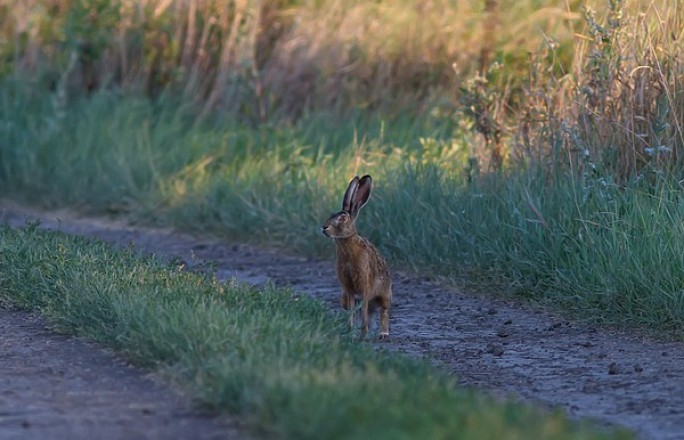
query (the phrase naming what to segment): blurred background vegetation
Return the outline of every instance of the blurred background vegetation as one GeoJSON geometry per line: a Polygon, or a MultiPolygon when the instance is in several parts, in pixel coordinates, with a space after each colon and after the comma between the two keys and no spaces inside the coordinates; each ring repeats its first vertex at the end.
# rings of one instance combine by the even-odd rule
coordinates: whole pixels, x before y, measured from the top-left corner
{"type": "Polygon", "coordinates": [[[35,89],[56,91],[62,101],[103,89],[153,98],[169,94],[194,107],[200,116],[218,115],[254,125],[275,120],[294,121],[311,112],[326,111],[341,115],[354,111],[373,111],[389,118],[399,114],[425,118],[443,116],[468,125],[486,152],[476,151],[478,161],[499,168],[508,155],[534,157],[553,148],[601,153],[600,161],[623,178],[668,156],[678,167],[682,156],[681,112],[667,110],[682,107],[682,1],[615,0],[590,4],[579,1],[527,0],[325,1],[125,0],[1,0],[0,7],[0,52],[2,77],[30,81],[35,89]],[[664,145],[661,154],[649,154],[664,145]]]}
{"type": "Polygon", "coordinates": [[[258,120],[273,116],[294,118],[311,109],[330,108],[341,110],[351,107],[390,110],[398,104],[417,111],[428,111],[434,106],[453,99],[464,78],[498,60],[506,65],[505,81],[525,76],[530,56],[546,46],[554,47],[553,68],[560,72],[569,71],[573,61],[575,27],[581,26],[580,2],[470,0],[466,1],[353,1],[145,0],[46,0],[4,1],[2,23],[4,74],[27,75],[45,87],[65,86],[70,93],[108,87],[153,96],[170,91],[207,109],[238,112],[258,120]]]}

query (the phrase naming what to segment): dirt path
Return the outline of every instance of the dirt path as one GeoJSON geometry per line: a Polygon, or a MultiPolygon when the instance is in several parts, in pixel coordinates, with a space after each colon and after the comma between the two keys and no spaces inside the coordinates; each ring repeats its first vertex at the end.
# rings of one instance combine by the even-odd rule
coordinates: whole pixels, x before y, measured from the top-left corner
{"type": "Polygon", "coordinates": [[[210,439],[241,438],[237,426],[226,418],[203,416],[194,412],[187,400],[158,384],[143,371],[127,366],[124,361],[90,343],[74,338],[57,335],[49,330],[41,318],[28,313],[0,308],[0,438],[4,440],[38,440],[119,439],[123,440],[210,439]]]}
{"type": "MultiPolygon", "coordinates": [[[[462,383],[562,408],[572,416],[596,418],[607,423],[623,425],[636,431],[642,439],[684,439],[684,344],[662,342],[628,334],[610,334],[585,325],[566,321],[550,313],[504,301],[467,295],[442,286],[413,278],[394,272],[395,291],[391,322],[391,348],[414,356],[432,359],[454,372],[462,383]]],[[[191,266],[212,260],[220,278],[236,277],[259,285],[269,279],[279,285],[288,286],[320,298],[338,309],[338,290],[331,261],[314,261],[256,249],[242,245],[228,245],[173,232],[128,227],[124,224],[94,219],[79,219],[66,212],[41,214],[14,207],[0,210],[0,220],[17,225],[23,224],[26,218],[41,218],[43,226],[123,244],[132,242],[146,250],[181,257],[191,266]]]]}

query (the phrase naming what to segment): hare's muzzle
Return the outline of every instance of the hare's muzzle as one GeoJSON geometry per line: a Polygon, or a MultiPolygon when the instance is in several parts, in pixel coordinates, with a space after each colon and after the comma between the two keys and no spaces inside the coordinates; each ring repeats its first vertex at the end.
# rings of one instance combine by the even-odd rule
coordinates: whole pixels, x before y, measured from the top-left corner
{"type": "Polygon", "coordinates": [[[324,236],[329,237],[329,226],[327,225],[325,225],[320,228],[321,232],[324,236]]]}

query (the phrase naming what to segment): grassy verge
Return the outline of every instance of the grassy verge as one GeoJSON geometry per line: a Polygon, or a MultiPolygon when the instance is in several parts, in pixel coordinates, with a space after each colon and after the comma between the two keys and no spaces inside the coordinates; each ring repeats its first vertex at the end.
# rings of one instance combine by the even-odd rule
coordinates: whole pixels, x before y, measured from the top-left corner
{"type": "Polygon", "coordinates": [[[331,316],[324,305],[310,299],[297,297],[291,291],[268,288],[262,291],[236,284],[221,285],[209,276],[176,271],[173,266],[126,251],[114,250],[103,244],[36,229],[32,226],[20,230],[0,229],[0,299],[25,308],[38,309],[61,330],[86,336],[122,352],[139,364],[158,367],[187,388],[202,404],[243,415],[255,430],[285,438],[428,438],[435,439],[526,438],[569,439],[630,438],[626,433],[599,433],[567,421],[562,415],[544,413],[528,406],[501,402],[455,387],[452,381],[424,363],[373,350],[367,345],[352,342],[341,333],[342,322],[331,316]]]}
{"type": "Polygon", "coordinates": [[[337,207],[350,175],[371,172],[377,184],[373,198],[360,217],[360,229],[396,264],[451,277],[465,277],[503,291],[560,305],[576,314],[605,324],[664,330],[676,335],[684,329],[684,260],[680,187],[675,178],[653,173],[657,180],[619,185],[597,172],[551,174],[537,166],[475,177],[469,184],[461,167],[468,155],[467,144],[451,137],[448,125],[425,119],[413,125],[360,118],[340,124],[320,115],[289,126],[262,126],[258,131],[226,122],[220,125],[197,124],[183,107],[103,92],[58,113],[44,94],[32,95],[18,87],[0,89],[0,118],[5,126],[0,131],[0,189],[14,197],[47,206],[71,205],[96,213],[112,213],[252,242],[274,244],[309,255],[330,256],[331,245],[317,233],[317,227],[337,207]],[[364,133],[364,138],[354,138],[355,131],[364,133]]]}

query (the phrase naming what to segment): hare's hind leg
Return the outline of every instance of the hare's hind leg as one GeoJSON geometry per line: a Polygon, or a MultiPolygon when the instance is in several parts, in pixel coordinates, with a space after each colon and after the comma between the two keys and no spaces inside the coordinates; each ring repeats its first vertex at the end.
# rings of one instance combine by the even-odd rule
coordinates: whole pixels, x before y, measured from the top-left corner
{"type": "Polygon", "coordinates": [[[391,286],[386,293],[381,296],[380,301],[381,312],[380,313],[380,339],[389,339],[389,311],[391,304],[391,286]]]}
{"type": "Polygon", "coordinates": [[[369,328],[369,300],[368,295],[363,295],[362,306],[362,322],[361,337],[364,338],[368,332],[369,328]]]}
{"type": "Polygon", "coordinates": [[[389,339],[389,308],[383,307],[381,308],[380,321],[381,328],[380,335],[380,339],[389,339]]]}

